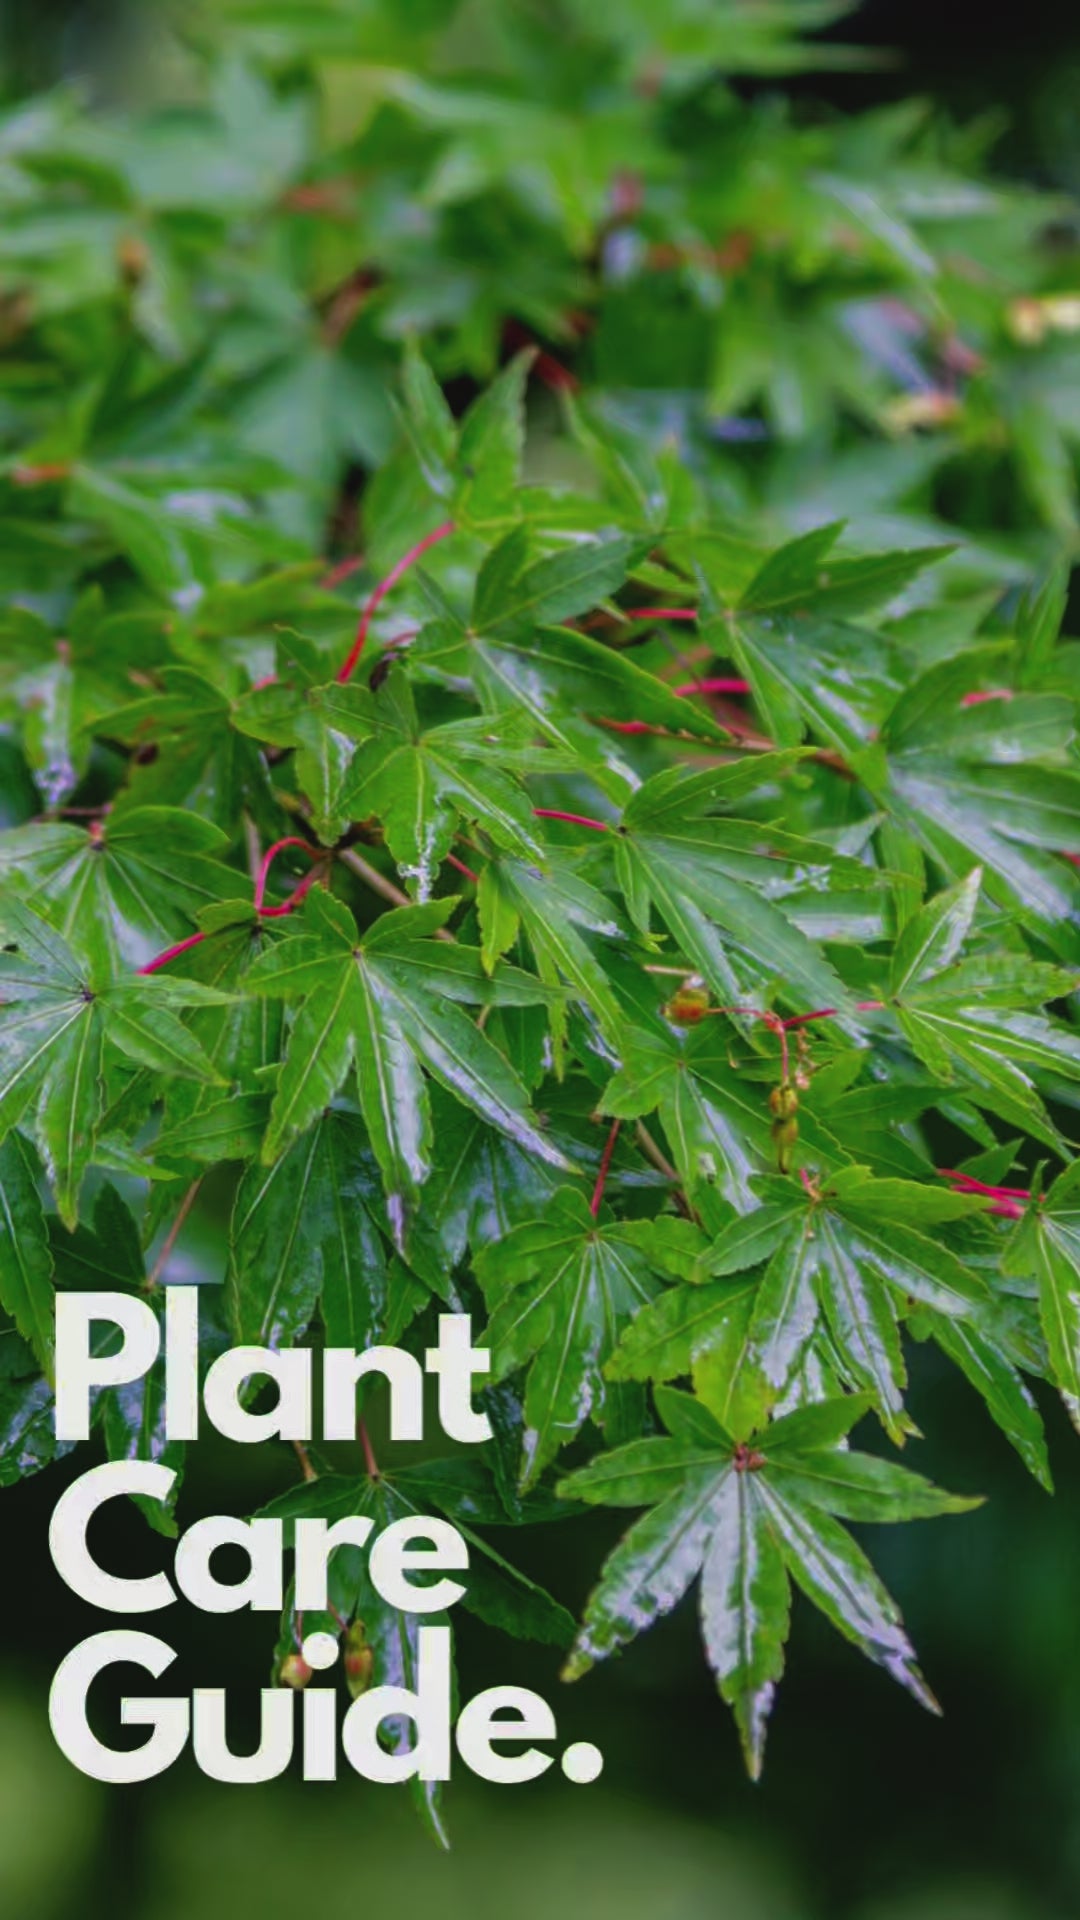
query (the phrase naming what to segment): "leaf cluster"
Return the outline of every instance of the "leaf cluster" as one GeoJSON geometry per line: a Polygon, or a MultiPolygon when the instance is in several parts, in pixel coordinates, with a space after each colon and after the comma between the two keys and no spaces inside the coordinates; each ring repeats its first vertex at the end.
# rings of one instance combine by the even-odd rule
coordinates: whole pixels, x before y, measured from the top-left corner
{"type": "MultiPolygon", "coordinates": [[[[912,1345],[932,1341],[964,1376],[1038,1482],[1051,1483],[1035,1379],[1080,1409],[1080,1232],[1073,1116],[1080,1102],[1079,652],[1061,632],[1076,519],[1077,347],[1044,233],[1061,208],[983,178],[971,144],[908,108],[835,122],[738,95],[722,76],[787,72],[838,50],[804,37],[833,6],[499,6],[468,57],[461,8],[233,0],[198,27],[185,105],[97,115],[63,93],[13,107],[0,124],[0,563],[7,599],[0,648],[0,1484],[50,1462],[54,1289],[129,1286],[159,1305],[176,1243],[210,1176],[232,1210],[222,1288],[204,1288],[204,1359],[225,1343],[424,1344],[439,1306],[470,1312],[493,1355],[483,1456],[404,1467],[317,1460],[277,1514],[445,1512],[474,1544],[469,1603],[493,1626],[568,1645],[569,1617],[498,1554],[486,1533],[600,1503],[644,1509],[602,1570],[567,1661],[569,1678],[626,1644],[698,1582],[704,1651],[757,1772],[796,1589],[925,1705],[934,1704],[894,1605],[846,1524],[923,1518],[972,1505],[846,1437],[863,1417],[905,1446],[912,1345]],[[1003,505],[986,517],[976,476],[991,462],[1003,505]]],[[[408,1678],[410,1637],[342,1554],[330,1625],[362,1622],[378,1679],[408,1678]]],[[[110,1456],[166,1457],[159,1382],[101,1395],[97,1425],[110,1456]]]]}

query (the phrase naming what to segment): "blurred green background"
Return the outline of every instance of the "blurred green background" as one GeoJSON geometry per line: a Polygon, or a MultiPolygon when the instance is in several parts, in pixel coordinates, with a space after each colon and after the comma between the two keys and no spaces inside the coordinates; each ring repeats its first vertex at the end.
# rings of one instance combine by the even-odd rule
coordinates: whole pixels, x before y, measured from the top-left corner
{"type": "MultiPolygon", "coordinates": [[[[0,1651],[0,1913],[4,1920],[228,1920],[249,1910],[265,1920],[340,1920],[359,1912],[437,1913],[441,1920],[550,1920],[1035,1920],[1075,1920],[1080,1899],[1080,1453],[1060,1408],[1046,1404],[1059,1497],[1042,1497],[956,1375],[919,1351],[910,1409],[929,1438],[910,1444],[910,1464],[958,1489],[991,1493],[989,1505],[966,1519],[876,1531],[874,1558],[899,1600],[947,1717],[935,1723],[800,1608],[762,1786],[746,1783],[731,1726],[706,1677],[687,1607],[618,1662],[572,1689],[559,1687],[556,1656],[518,1647],[460,1622],[463,1691],[514,1678],[545,1692],[559,1716],[560,1740],[595,1739],[607,1757],[600,1783],[575,1789],[558,1774],[515,1792],[459,1778],[449,1795],[453,1854],[437,1854],[400,1794],[358,1782],[229,1790],[204,1781],[186,1763],[145,1788],[103,1789],[77,1775],[53,1748],[45,1714],[49,1677],[68,1648],[103,1624],[63,1589],[48,1560],[47,1525],[64,1469],[5,1493],[0,1651]]],[[[876,72],[804,78],[798,85],[846,108],[928,91],[959,115],[1006,114],[1001,163],[1038,181],[1080,191],[1080,16],[1057,0],[1031,0],[1001,21],[962,0],[882,0],[861,9],[857,37],[899,52],[876,72]]],[[[145,0],[0,0],[0,68],[6,93],[78,74],[104,95],[137,84],[155,9],[145,0]]],[[[229,1686],[239,1746],[267,1672],[276,1623],[254,1632],[248,1616],[213,1621],[182,1605],[152,1625],[178,1649],[175,1687],[229,1686]]],[[[252,1508],[292,1477],[289,1460],[207,1441],[193,1453],[184,1518],[235,1506],[246,1475],[252,1508]]],[[[576,1608],[619,1514],[515,1536],[514,1555],[576,1608]]],[[[146,1571],[162,1552],[133,1512],[111,1517],[99,1550],[117,1570],[146,1571]]],[[[192,1250],[206,1277],[221,1271],[217,1248],[192,1250]]]]}

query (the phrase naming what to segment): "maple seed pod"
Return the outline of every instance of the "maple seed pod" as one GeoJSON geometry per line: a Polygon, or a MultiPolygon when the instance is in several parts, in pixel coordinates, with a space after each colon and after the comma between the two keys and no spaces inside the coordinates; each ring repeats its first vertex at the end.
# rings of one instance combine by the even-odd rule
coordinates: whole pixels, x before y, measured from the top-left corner
{"type": "Polygon", "coordinates": [[[769,1105],[772,1112],[779,1120],[786,1120],[794,1117],[797,1112],[799,1103],[798,1094],[794,1086],[786,1081],[769,1092],[769,1105]]]}
{"type": "Polygon", "coordinates": [[[673,1023],[686,1026],[696,1025],[709,1010],[710,1003],[708,991],[700,987],[685,985],[680,987],[662,1009],[664,1017],[673,1023]]]}
{"type": "Polygon", "coordinates": [[[312,1677],[312,1669],[299,1652],[293,1652],[284,1657],[278,1669],[277,1679],[279,1685],[289,1687],[295,1690],[301,1690],[307,1686],[312,1677]]]}
{"type": "Polygon", "coordinates": [[[771,1132],[777,1151],[778,1170],[785,1174],[790,1170],[791,1156],[798,1138],[799,1131],[797,1118],[792,1113],[787,1117],[774,1121],[771,1132]]]}
{"type": "Polygon", "coordinates": [[[350,1624],[344,1636],[344,1669],[348,1690],[354,1699],[358,1698],[368,1690],[372,1681],[374,1662],[374,1650],[367,1641],[365,1628],[362,1621],[358,1620],[350,1624]]]}

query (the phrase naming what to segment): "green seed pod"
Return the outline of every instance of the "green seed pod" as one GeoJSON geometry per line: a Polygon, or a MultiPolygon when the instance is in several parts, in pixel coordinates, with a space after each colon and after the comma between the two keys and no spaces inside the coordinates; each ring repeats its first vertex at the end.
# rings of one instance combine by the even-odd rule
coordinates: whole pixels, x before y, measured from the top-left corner
{"type": "Polygon", "coordinates": [[[778,1170],[785,1174],[790,1170],[791,1156],[798,1138],[799,1129],[797,1120],[792,1113],[786,1117],[777,1119],[772,1125],[771,1132],[777,1151],[778,1170]]]}

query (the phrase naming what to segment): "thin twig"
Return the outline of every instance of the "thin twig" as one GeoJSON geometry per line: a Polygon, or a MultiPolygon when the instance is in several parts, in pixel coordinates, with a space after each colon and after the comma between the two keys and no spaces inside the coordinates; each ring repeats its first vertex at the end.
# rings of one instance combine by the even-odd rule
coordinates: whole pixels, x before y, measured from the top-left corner
{"type": "Polygon", "coordinates": [[[199,1175],[191,1184],[184,1197],[172,1226],[169,1230],[143,1286],[143,1290],[149,1292],[155,1288],[171,1256],[180,1233],[197,1196],[204,1176],[199,1175]]]}
{"type": "MultiPolygon", "coordinates": [[[[407,907],[414,904],[405,892],[382,874],[352,848],[336,850],[336,857],[370,888],[394,906],[407,907]]],[[[454,933],[443,927],[436,927],[434,931],[434,937],[448,943],[456,943],[454,933]]]]}
{"type": "Polygon", "coordinates": [[[642,1151],[653,1165],[672,1185],[677,1206],[686,1218],[697,1222],[698,1216],[686,1195],[677,1169],[666,1156],[653,1136],[640,1119],[635,1126],[635,1138],[642,1151]]]}
{"type": "Polygon", "coordinates": [[[391,904],[400,907],[412,904],[407,894],[392,881],[381,873],[352,848],[337,849],[336,857],[371,889],[391,904]]]}
{"type": "Polygon", "coordinates": [[[258,830],[251,816],[245,811],[243,818],[243,828],[246,854],[249,876],[254,886],[257,885],[261,858],[261,845],[258,830]]]}
{"type": "Polygon", "coordinates": [[[680,1182],[680,1177],[676,1168],[666,1156],[643,1122],[639,1120],[635,1128],[635,1137],[645,1155],[664,1176],[677,1186],[680,1182]]]}
{"type": "Polygon", "coordinates": [[[295,1438],[291,1443],[299,1461],[303,1478],[307,1482],[315,1481],[319,1476],[313,1465],[304,1443],[295,1438]]]}

